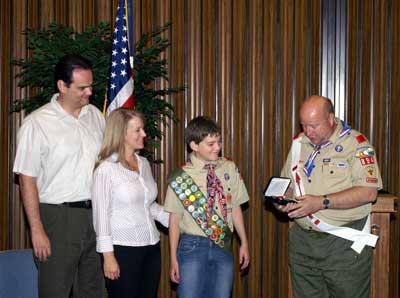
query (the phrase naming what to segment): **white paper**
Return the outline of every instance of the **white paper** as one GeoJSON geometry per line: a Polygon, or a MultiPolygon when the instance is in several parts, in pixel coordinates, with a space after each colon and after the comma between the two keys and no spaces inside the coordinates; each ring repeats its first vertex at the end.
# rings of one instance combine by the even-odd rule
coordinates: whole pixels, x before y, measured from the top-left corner
{"type": "Polygon", "coordinates": [[[276,177],[272,178],[265,192],[265,196],[268,197],[283,197],[290,183],[290,179],[286,178],[283,178],[276,177]]]}

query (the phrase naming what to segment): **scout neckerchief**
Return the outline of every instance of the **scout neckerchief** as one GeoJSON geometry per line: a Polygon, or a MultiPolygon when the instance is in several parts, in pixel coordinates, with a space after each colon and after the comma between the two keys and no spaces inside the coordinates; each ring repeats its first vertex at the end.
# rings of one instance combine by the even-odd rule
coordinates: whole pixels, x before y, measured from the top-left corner
{"type": "MultiPolygon", "coordinates": [[[[314,148],[310,154],[306,162],[305,163],[303,170],[306,176],[310,177],[311,174],[314,167],[314,162],[317,155],[319,151],[320,150],[332,144],[331,140],[327,140],[322,143],[323,144],[317,145],[310,144],[314,147],[314,148]]],[[[343,137],[344,136],[348,135],[352,128],[349,126],[343,121],[341,121],[343,129],[342,130],[339,135],[339,139],[343,137]]]]}
{"type": "MultiPolygon", "coordinates": [[[[322,231],[336,236],[353,242],[351,248],[360,254],[366,244],[367,246],[375,247],[378,236],[370,234],[370,216],[369,214],[363,229],[361,231],[347,227],[338,227],[325,222],[314,214],[310,214],[306,217],[309,222],[322,231]]],[[[295,183],[295,191],[297,196],[301,196],[305,195],[304,186],[299,173],[299,168],[298,166],[300,158],[301,148],[301,136],[294,139],[292,146],[292,173],[295,183]]],[[[348,133],[351,129],[342,121],[343,131],[339,134],[339,138],[341,138],[348,133]],[[348,132],[343,133],[344,129],[348,132]]]]}
{"type": "Polygon", "coordinates": [[[204,168],[208,170],[207,175],[207,183],[208,203],[208,207],[206,216],[208,224],[213,213],[214,208],[215,198],[218,194],[218,200],[222,210],[221,211],[224,221],[227,222],[227,210],[226,199],[224,194],[224,190],[220,179],[216,176],[215,171],[215,164],[207,164],[204,168]]]}
{"type": "Polygon", "coordinates": [[[191,176],[188,175],[182,168],[178,168],[169,175],[168,182],[170,186],[180,201],[186,211],[190,213],[193,219],[209,239],[229,253],[232,254],[232,233],[226,221],[222,218],[213,210],[208,220],[207,221],[208,205],[207,200],[202,192],[196,184],[191,176]]]}

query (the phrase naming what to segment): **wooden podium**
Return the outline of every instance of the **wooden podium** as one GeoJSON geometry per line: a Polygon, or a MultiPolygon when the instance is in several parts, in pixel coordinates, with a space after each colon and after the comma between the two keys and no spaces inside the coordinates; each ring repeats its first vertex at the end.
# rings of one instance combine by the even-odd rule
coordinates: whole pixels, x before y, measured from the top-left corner
{"type": "MultiPolygon", "coordinates": [[[[371,225],[371,232],[374,234],[379,235],[379,239],[373,253],[371,280],[371,298],[385,298],[389,297],[389,258],[390,254],[389,250],[390,246],[390,215],[395,212],[395,202],[397,197],[387,194],[379,194],[376,201],[372,206],[371,225]]],[[[288,298],[293,298],[290,275],[290,271],[288,284],[289,288],[288,294],[288,298]]]]}

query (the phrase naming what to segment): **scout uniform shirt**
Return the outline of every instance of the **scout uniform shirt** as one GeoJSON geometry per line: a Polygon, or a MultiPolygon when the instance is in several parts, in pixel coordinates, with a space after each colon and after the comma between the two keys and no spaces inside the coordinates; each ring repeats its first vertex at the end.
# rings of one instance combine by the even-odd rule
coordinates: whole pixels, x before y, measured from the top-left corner
{"type": "MultiPolygon", "coordinates": [[[[221,181],[226,199],[227,209],[227,219],[229,227],[233,232],[232,208],[240,205],[248,201],[249,199],[247,191],[243,181],[234,162],[222,157],[215,161],[206,163],[196,157],[194,153],[190,153],[189,160],[182,168],[193,179],[206,198],[208,198],[207,191],[207,169],[205,169],[205,165],[211,163],[216,164],[215,172],[221,181]]],[[[178,198],[173,190],[168,186],[167,192],[164,204],[164,210],[168,212],[180,214],[181,218],[179,224],[180,232],[192,235],[207,237],[203,231],[198,225],[190,213],[185,210],[181,202],[178,198]]],[[[222,219],[221,207],[219,204],[217,197],[214,204],[214,210],[222,219]]]]}
{"type": "MultiPolygon", "coordinates": [[[[308,178],[304,171],[304,167],[314,147],[308,138],[302,133],[296,137],[301,137],[301,150],[297,173],[301,176],[304,187],[305,194],[310,195],[327,195],[348,189],[355,186],[371,187],[381,189],[382,187],[382,182],[375,154],[375,150],[365,137],[357,131],[352,129],[336,117],[337,127],[330,138],[331,144],[319,150],[316,155],[310,176],[308,178]],[[346,133],[346,128],[351,130],[346,133]]],[[[317,217],[329,224],[339,226],[364,218],[371,212],[371,203],[357,207],[348,209],[331,209],[321,210],[315,213],[317,217]]],[[[292,152],[290,151],[284,167],[282,171],[282,176],[291,178],[292,185],[291,186],[294,190],[296,181],[294,181],[292,174],[292,152]]],[[[308,229],[316,229],[305,217],[294,220],[303,228],[308,229]]]]}

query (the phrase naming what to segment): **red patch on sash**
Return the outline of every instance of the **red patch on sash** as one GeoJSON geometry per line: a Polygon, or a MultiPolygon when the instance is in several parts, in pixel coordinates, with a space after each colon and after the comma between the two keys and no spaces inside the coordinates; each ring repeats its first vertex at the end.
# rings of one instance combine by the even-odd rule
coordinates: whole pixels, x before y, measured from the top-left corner
{"type": "Polygon", "coordinates": [[[366,182],[369,183],[374,183],[374,184],[378,183],[378,179],[376,178],[368,178],[370,177],[366,178],[366,182]]]}
{"type": "Polygon", "coordinates": [[[297,133],[297,134],[293,136],[293,140],[297,139],[299,136],[301,132],[297,133]]]}
{"type": "Polygon", "coordinates": [[[360,158],[360,161],[363,166],[364,166],[376,163],[374,161],[374,160],[373,156],[367,156],[363,158],[360,158]]]}
{"type": "Polygon", "coordinates": [[[361,134],[357,136],[356,139],[358,143],[362,143],[366,141],[366,137],[365,139],[364,135],[361,134]]]}

